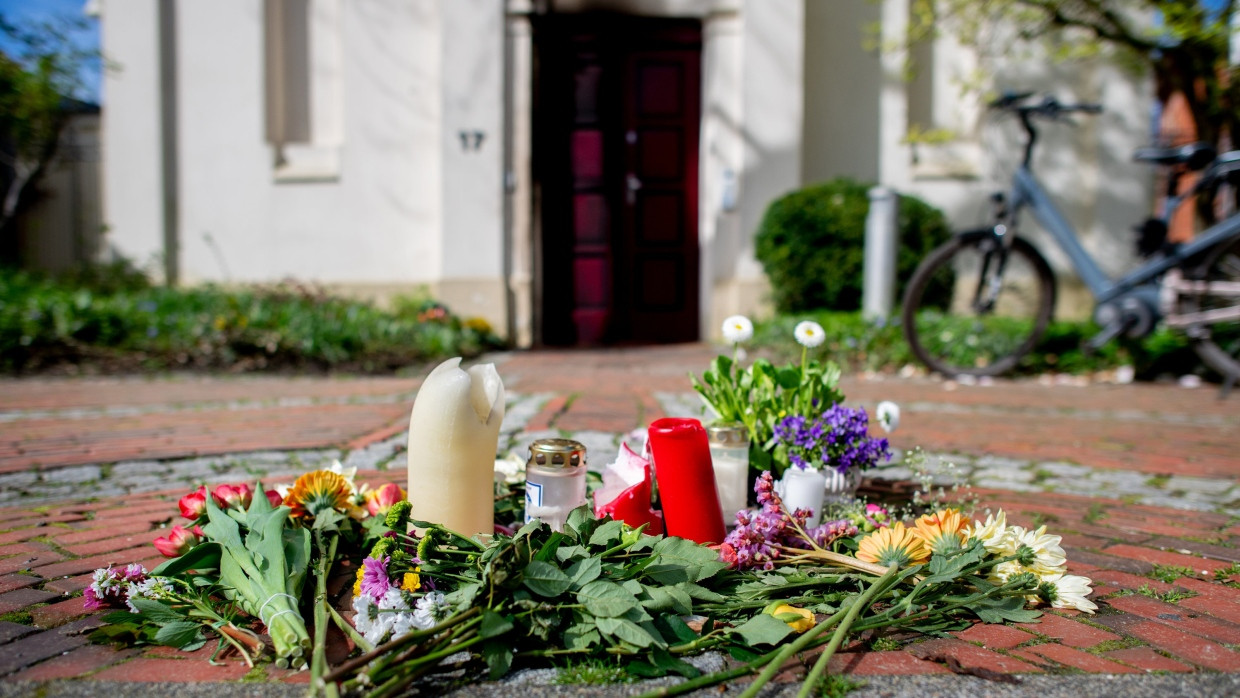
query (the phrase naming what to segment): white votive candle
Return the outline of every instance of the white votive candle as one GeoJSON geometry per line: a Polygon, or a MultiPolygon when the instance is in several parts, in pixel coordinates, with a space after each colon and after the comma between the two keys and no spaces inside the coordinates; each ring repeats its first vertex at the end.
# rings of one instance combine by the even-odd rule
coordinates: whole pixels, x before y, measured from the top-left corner
{"type": "Polygon", "coordinates": [[[716,425],[707,428],[712,463],[718,496],[725,526],[732,526],[735,522],[735,513],[747,507],[748,491],[748,473],[749,467],[747,430],[741,425],[716,425]]]}

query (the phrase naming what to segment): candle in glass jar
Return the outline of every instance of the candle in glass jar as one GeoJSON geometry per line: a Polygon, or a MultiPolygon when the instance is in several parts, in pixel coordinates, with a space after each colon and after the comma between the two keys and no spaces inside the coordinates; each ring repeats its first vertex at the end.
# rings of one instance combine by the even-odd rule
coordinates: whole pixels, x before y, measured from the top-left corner
{"type": "Polygon", "coordinates": [[[548,525],[554,531],[561,532],[568,516],[573,509],[586,504],[586,448],[580,442],[564,439],[538,439],[529,446],[530,454],[526,469],[525,523],[537,519],[548,525]]]}
{"type": "Polygon", "coordinates": [[[700,543],[718,543],[723,541],[725,533],[706,433],[698,419],[663,418],[653,421],[648,430],[651,456],[668,535],[681,537],[700,543]]]}
{"type": "Polygon", "coordinates": [[[460,369],[461,358],[444,361],[429,374],[419,390],[411,413],[408,449],[408,498],[412,505],[412,518],[438,523],[467,536],[492,534],[494,530],[494,467],[499,431],[505,411],[505,395],[502,381],[493,364],[474,365],[467,370],[460,369]]]}
{"type": "Polygon", "coordinates": [[[707,428],[712,464],[725,527],[733,522],[737,512],[747,507],[748,492],[749,444],[746,428],[742,425],[714,425],[707,428]]]}
{"type": "Polygon", "coordinates": [[[780,494],[786,509],[790,512],[800,509],[805,509],[811,512],[806,524],[806,528],[817,526],[821,521],[826,481],[822,472],[812,468],[802,469],[794,466],[786,469],[781,483],[780,494]]]}

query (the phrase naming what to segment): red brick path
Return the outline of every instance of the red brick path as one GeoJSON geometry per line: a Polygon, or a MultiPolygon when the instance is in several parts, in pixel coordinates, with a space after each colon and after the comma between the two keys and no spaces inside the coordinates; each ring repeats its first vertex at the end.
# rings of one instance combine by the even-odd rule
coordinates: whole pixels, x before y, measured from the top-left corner
{"type": "MultiPolygon", "coordinates": [[[[974,627],[951,638],[876,647],[872,637],[854,643],[831,661],[831,670],[860,674],[943,673],[952,659],[965,667],[1006,672],[1057,672],[1069,669],[1104,673],[1240,671],[1240,516],[1182,511],[1051,493],[1030,496],[1004,491],[980,491],[982,507],[1003,507],[1014,524],[1046,524],[1063,536],[1071,571],[1094,578],[1098,616],[1056,611],[1035,624],[974,627]],[[1188,575],[1166,583],[1151,574],[1163,577],[1171,566],[1186,568],[1188,575]]],[[[1042,459],[1051,458],[1152,473],[1174,472],[1234,478],[1240,470],[1236,399],[1220,404],[1212,391],[1163,386],[1051,387],[1028,383],[950,389],[930,381],[848,381],[843,386],[850,400],[868,403],[891,398],[905,407],[897,445],[1042,459]]],[[[36,447],[61,459],[40,461],[41,467],[78,462],[192,454],[214,439],[244,450],[335,444],[389,429],[407,415],[408,404],[314,404],[300,407],[228,409],[212,401],[258,402],[295,395],[309,399],[400,394],[414,387],[411,381],[202,380],[174,383],[161,398],[159,381],[7,381],[0,388],[2,410],[180,404],[141,416],[49,416],[0,422],[3,469],[31,467],[36,447]]],[[[235,660],[211,667],[205,649],[185,659],[164,649],[114,650],[88,644],[83,633],[99,621],[82,613],[80,594],[95,567],[140,562],[153,567],[160,559],[148,542],[176,518],[176,491],[37,508],[0,507],[0,615],[0,678],[38,680],[73,676],[125,680],[237,680],[249,670],[235,660]]],[[[701,346],[649,350],[520,354],[504,358],[499,368],[511,390],[554,394],[530,427],[626,431],[659,415],[653,393],[688,391],[687,370],[704,367],[712,352],[701,346]]],[[[400,478],[400,473],[367,473],[361,479],[400,478]]],[[[272,680],[288,678],[271,670],[272,680]]]]}

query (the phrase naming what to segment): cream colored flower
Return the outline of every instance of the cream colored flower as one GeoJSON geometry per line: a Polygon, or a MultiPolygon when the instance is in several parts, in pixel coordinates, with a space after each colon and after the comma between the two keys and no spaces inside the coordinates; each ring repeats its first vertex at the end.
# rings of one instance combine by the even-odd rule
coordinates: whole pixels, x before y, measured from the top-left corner
{"type": "Polygon", "coordinates": [[[1045,574],[1062,573],[1066,564],[1066,555],[1060,544],[1062,537],[1057,535],[1050,535],[1046,533],[1046,525],[1032,531],[1027,531],[1020,527],[1012,527],[1013,538],[1015,539],[1017,549],[1021,545],[1025,545],[1034,550],[1036,560],[1030,569],[1041,577],[1045,574]]]}
{"type": "Polygon", "coordinates": [[[1059,574],[1042,580],[1053,584],[1055,588],[1055,598],[1050,605],[1055,608],[1071,608],[1080,610],[1087,613],[1093,614],[1098,607],[1086,598],[1092,591],[1090,579],[1079,575],[1059,574]]]}
{"type": "Polygon", "coordinates": [[[798,343],[808,348],[814,348],[820,346],[825,340],[825,333],[822,327],[818,323],[811,321],[802,321],[795,326],[794,331],[794,335],[798,343]]]}
{"type": "Polygon", "coordinates": [[[733,315],[724,320],[722,327],[722,333],[724,337],[729,343],[736,344],[742,343],[749,340],[753,337],[754,329],[752,322],[746,317],[742,315],[733,315]]]}
{"type": "Polygon", "coordinates": [[[995,514],[988,515],[985,522],[975,521],[972,528],[967,531],[966,542],[980,538],[987,552],[993,554],[1010,554],[1005,552],[1012,548],[1011,541],[1011,532],[1006,524],[1006,514],[1002,509],[995,514]]]}

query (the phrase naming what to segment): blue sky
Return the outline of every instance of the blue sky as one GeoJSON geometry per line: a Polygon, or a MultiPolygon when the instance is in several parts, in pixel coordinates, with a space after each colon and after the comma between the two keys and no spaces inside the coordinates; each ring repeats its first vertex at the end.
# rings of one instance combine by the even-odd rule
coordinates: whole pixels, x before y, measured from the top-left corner
{"type": "MultiPolygon", "coordinates": [[[[83,12],[86,0],[0,0],[0,13],[10,23],[19,26],[42,22],[58,17],[81,18],[88,20],[88,29],[74,33],[73,38],[74,43],[84,49],[97,51],[99,47],[98,21],[93,18],[86,18],[83,12]]],[[[83,68],[78,77],[83,84],[84,93],[78,96],[89,101],[99,102],[101,77],[98,62],[83,68]]],[[[0,49],[10,52],[14,47],[8,37],[0,33],[0,49]]]]}

